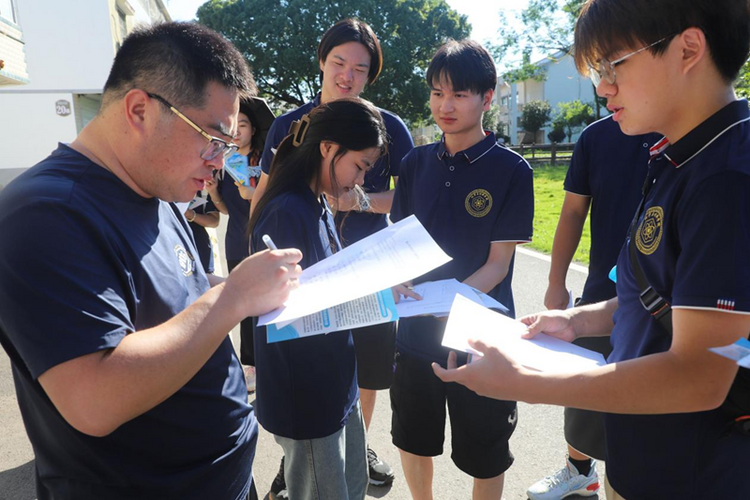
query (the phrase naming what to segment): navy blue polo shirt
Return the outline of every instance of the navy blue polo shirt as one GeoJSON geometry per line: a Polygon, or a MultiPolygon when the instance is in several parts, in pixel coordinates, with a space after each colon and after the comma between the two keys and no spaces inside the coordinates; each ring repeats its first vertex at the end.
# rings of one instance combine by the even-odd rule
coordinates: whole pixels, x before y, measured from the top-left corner
{"type": "MultiPolygon", "coordinates": [[[[750,145],[750,117],[747,101],[732,102],[671,146],[665,139],[654,147],[656,155],[650,163],[649,176],[654,182],[645,200],[644,210],[636,225],[636,255],[650,284],[672,307],[745,314],[750,313],[750,145]]],[[[663,499],[750,498],[750,483],[746,480],[750,466],[750,437],[733,434],[722,437],[727,418],[718,409],[704,412],[663,415],[605,415],[607,443],[607,475],[614,489],[626,498],[663,499]]],[[[613,350],[608,362],[629,360],[669,350],[672,340],[643,307],[625,246],[618,260],[617,293],[620,305],[614,316],[615,325],[612,335],[613,350]]]]}
{"type": "Polygon", "coordinates": [[[63,144],[52,155],[20,176],[0,194],[0,341],[11,359],[18,400],[27,432],[35,452],[39,500],[54,498],[101,499],[218,498],[236,500],[247,495],[258,427],[249,405],[241,367],[228,336],[189,382],[161,404],[125,423],[106,437],[94,437],[78,432],[63,419],[37,380],[39,376],[58,364],[102,350],[115,348],[127,334],[161,325],[199,298],[210,287],[183,216],[175,212],[173,204],[140,197],[111,173],[63,144]]]}
{"type": "Polygon", "coordinates": [[[591,203],[590,224],[591,236],[589,274],[583,289],[582,300],[586,303],[594,303],[610,299],[616,295],[615,284],[609,279],[608,274],[616,262],[621,248],[626,238],[628,228],[642,195],[642,188],[648,166],[649,148],[662,137],[657,134],[630,136],[623,133],[616,122],[609,116],[590,124],[582,133],[576,145],[564,184],[565,191],[578,195],[592,198],[591,203]]]}
{"type": "MultiPolygon", "coordinates": [[[[388,154],[378,160],[374,166],[366,173],[363,188],[367,193],[376,193],[388,191],[390,186],[391,177],[398,177],[401,160],[413,147],[413,142],[410,134],[404,122],[394,113],[378,108],[385,125],[387,133],[389,137],[388,154]]],[[[352,212],[348,213],[343,212],[336,215],[336,223],[340,230],[343,245],[347,246],[388,226],[385,214],[352,212]]],[[[283,139],[288,135],[291,124],[320,104],[320,93],[313,101],[302,106],[279,117],[274,121],[267,138],[261,163],[262,170],[268,175],[274,154],[270,148],[276,149],[283,139]]]]}
{"type": "Polygon", "coordinates": [[[227,208],[228,216],[227,228],[225,238],[225,257],[228,262],[236,261],[240,261],[249,255],[249,240],[247,232],[249,219],[250,202],[241,197],[238,187],[234,183],[234,179],[223,170],[219,175],[219,190],[222,200],[227,208]]]}
{"type": "MultiPolygon", "coordinates": [[[[452,156],[447,153],[443,142],[415,148],[404,158],[390,218],[395,222],[414,214],[437,243],[453,260],[417,279],[415,283],[453,278],[462,282],[486,263],[492,242],[530,242],[533,230],[533,171],[521,156],[497,144],[493,133],[488,133],[484,139],[470,148],[452,156]]],[[[397,346],[399,350],[430,361],[445,363],[449,350],[441,346],[445,322],[431,317],[402,318],[398,325],[397,346]]],[[[513,272],[513,256],[506,278],[488,293],[509,309],[509,316],[515,317],[511,284],[513,272]]]]}
{"type": "MultiPolygon", "coordinates": [[[[195,222],[190,222],[189,225],[194,237],[200,261],[207,273],[214,273],[214,261],[212,244],[206,228],[195,222]]],[[[210,195],[206,195],[207,202],[194,210],[196,214],[205,215],[210,213],[214,213],[218,211],[212,201],[210,195]]],[[[198,192],[197,197],[202,197],[202,193],[198,192]]]]}
{"type": "MultiPolygon", "coordinates": [[[[254,340],[256,367],[256,409],[258,418],[265,429],[276,435],[298,440],[321,438],[339,431],[346,423],[358,400],[355,353],[350,330],[268,344],[266,340],[266,327],[254,326],[254,340]]],[[[305,269],[331,255],[333,251],[331,241],[336,239],[334,221],[329,211],[306,185],[300,184],[289,191],[270,200],[261,213],[252,233],[252,247],[254,252],[266,249],[261,237],[267,233],[279,248],[298,248],[304,253],[300,265],[305,269]]]]}

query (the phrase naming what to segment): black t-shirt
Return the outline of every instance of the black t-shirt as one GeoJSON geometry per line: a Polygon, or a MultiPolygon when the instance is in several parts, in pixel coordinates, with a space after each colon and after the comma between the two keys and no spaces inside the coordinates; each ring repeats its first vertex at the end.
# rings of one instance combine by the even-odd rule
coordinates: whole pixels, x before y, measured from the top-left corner
{"type": "Polygon", "coordinates": [[[156,407],[124,424],[109,435],[98,438],[78,432],[63,419],[37,380],[40,375],[59,364],[96,351],[115,348],[127,334],[160,325],[187,307],[210,287],[183,217],[169,203],[141,197],[112,174],[63,144],[52,155],[20,176],[0,194],[0,341],[11,359],[20,409],[36,456],[38,499],[152,499],[161,498],[237,500],[247,494],[258,426],[248,402],[242,370],[228,336],[199,372],[182,388],[156,407]]]}

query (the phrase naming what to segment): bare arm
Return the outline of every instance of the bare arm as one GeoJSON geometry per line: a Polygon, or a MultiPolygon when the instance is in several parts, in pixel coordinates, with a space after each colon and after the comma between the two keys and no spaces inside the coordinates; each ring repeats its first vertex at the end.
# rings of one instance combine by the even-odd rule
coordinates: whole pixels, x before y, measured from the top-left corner
{"type": "Polygon", "coordinates": [[[591,202],[591,198],[567,192],[566,191],[563,205],[555,234],[551,258],[551,263],[548,288],[545,294],[544,304],[547,309],[566,309],[569,299],[566,283],[566,278],[568,269],[578,246],[591,202]]]}
{"type": "Polygon", "coordinates": [[[250,217],[251,219],[255,207],[256,207],[263,196],[265,192],[267,186],[268,180],[268,175],[262,172],[259,180],[255,188],[253,196],[253,201],[250,207],[250,217]]]}
{"type": "Polygon", "coordinates": [[[172,395],[193,377],[214,353],[232,327],[245,317],[259,315],[281,305],[297,282],[301,269],[296,265],[302,254],[296,250],[270,251],[261,252],[243,261],[226,281],[213,287],[188,308],[162,325],[126,335],[116,348],[85,355],[54,366],[39,377],[40,383],[62,416],[74,427],[84,433],[95,436],[106,436],[124,423],[151,409],[172,395]]]}
{"type": "Polygon", "coordinates": [[[486,354],[482,359],[464,367],[446,370],[436,367],[435,371],[442,380],[460,382],[480,394],[496,398],[558,405],[600,411],[630,414],[657,414],[704,411],[718,407],[725,399],[737,370],[737,365],[732,361],[711,353],[707,348],[730,344],[750,332],[750,315],[733,314],[714,311],[675,309],[673,313],[674,332],[672,345],[669,351],[622,362],[615,363],[579,374],[546,374],[527,370],[505,357],[500,350],[476,342],[476,348],[486,354]]]}
{"type": "MultiPolygon", "coordinates": [[[[390,213],[394,197],[395,189],[390,190],[377,193],[368,193],[371,205],[367,212],[381,214],[385,214],[390,213]]],[[[349,211],[355,208],[356,200],[351,192],[343,194],[337,198],[329,197],[329,202],[332,208],[338,211],[349,211]]],[[[394,187],[397,183],[399,177],[393,177],[394,187]]]]}
{"type": "Polygon", "coordinates": [[[228,212],[226,205],[223,200],[219,191],[218,186],[218,182],[216,178],[206,181],[205,185],[215,207],[222,213],[226,215],[228,212]]]}
{"type": "Polygon", "coordinates": [[[507,275],[511,259],[517,242],[492,242],[490,248],[490,252],[488,257],[486,263],[465,280],[464,283],[486,293],[490,291],[501,282],[507,275]]]}
{"type": "Polygon", "coordinates": [[[187,219],[198,224],[203,227],[210,228],[214,228],[218,227],[220,220],[220,216],[219,212],[211,212],[204,214],[199,213],[192,209],[187,209],[184,215],[187,219]]]}

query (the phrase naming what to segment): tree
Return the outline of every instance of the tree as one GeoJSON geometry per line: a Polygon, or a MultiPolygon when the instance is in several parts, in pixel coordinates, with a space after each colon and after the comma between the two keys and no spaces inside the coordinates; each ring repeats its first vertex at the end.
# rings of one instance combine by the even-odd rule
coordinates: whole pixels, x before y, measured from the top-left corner
{"type": "Polygon", "coordinates": [[[566,138],[566,133],[563,124],[555,119],[552,124],[552,129],[547,136],[550,141],[554,143],[559,143],[566,138]]]}
{"type": "Polygon", "coordinates": [[[491,104],[489,111],[483,113],[482,125],[483,129],[495,132],[496,134],[501,133],[499,120],[500,116],[499,108],[497,105],[491,104]]]}
{"type": "Polygon", "coordinates": [[[561,128],[565,133],[569,142],[571,142],[573,134],[587,125],[594,121],[594,117],[593,110],[590,104],[583,103],[579,100],[568,102],[561,102],[557,104],[557,109],[556,116],[553,122],[554,127],[561,128]]]}
{"type": "MultiPolygon", "coordinates": [[[[509,22],[504,11],[500,11],[501,20],[499,34],[501,43],[492,47],[493,53],[498,60],[520,60],[515,67],[504,74],[506,81],[520,81],[530,78],[544,80],[538,76],[544,71],[529,60],[533,51],[545,54],[571,54],[573,47],[575,22],[586,0],[530,0],[528,7],[516,15],[518,23],[509,22]],[[521,29],[513,27],[522,25],[521,29]]],[[[594,104],[596,117],[601,117],[601,110],[606,107],[606,99],[599,98],[594,90],[595,100],[594,104]]]]}
{"type": "Polygon", "coordinates": [[[495,52],[498,57],[505,57],[509,55],[521,55],[535,51],[549,54],[559,52],[570,53],[573,45],[573,35],[576,20],[586,0],[530,0],[526,8],[515,16],[519,22],[513,23],[507,21],[507,15],[503,9],[499,13],[501,20],[499,34],[502,42],[494,47],[495,52]],[[517,25],[523,25],[521,29],[516,28],[517,25]]]}
{"type": "Polygon", "coordinates": [[[742,68],[740,72],[739,76],[735,84],[735,88],[737,95],[741,97],[750,99],[750,60],[748,60],[742,68]]]}
{"type": "Polygon", "coordinates": [[[531,133],[536,137],[537,132],[549,122],[551,111],[551,106],[547,101],[533,100],[525,104],[522,111],[521,121],[521,125],[524,131],[531,133]]]}
{"type": "Polygon", "coordinates": [[[371,25],[379,38],[384,56],[383,70],[377,81],[366,89],[363,96],[379,106],[394,111],[408,122],[417,122],[428,117],[429,90],[424,80],[426,69],[435,50],[449,38],[460,39],[467,37],[471,29],[466,17],[451,9],[443,0],[297,0],[210,0],[198,8],[198,21],[220,32],[233,42],[249,61],[261,93],[269,98],[275,106],[282,104],[298,106],[312,99],[320,88],[316,48],[324,31],[339,20],[348,17],[356,17],[371,25]]]}

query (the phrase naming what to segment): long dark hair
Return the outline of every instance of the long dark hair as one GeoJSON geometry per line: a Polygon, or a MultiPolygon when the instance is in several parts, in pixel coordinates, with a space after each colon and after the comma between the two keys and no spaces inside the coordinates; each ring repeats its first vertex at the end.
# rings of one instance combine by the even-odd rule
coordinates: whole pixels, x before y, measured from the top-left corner
{"type": "Polygon", "coordinates": [[[249,100],[241,99],[240,102],[240,112],[246,115],[253,129],[253,135],[251,139],[250,147],[252,152],[257,152],[262,153],[264,148],[264,141],[262,140],[258,124],[258,119],[253,111],[249,100]]]}
{"type": "Polygon", "coordinates": [[[359,98],[342,98],[321,105],[313,109],[307,116],[309,123],[302,119],[302,127],[295,133],[291,133],[282,141],[277,150],[271,167],[266,191],[258,203],[249,222],[249,232],[252,236],[252,231],[266,205],[276,197],[293,189],[300,184],[308,185],[313,182],[319,185],[321,164],[323,160],[320,150],[320,142],[329,141],[338,145],[339,149],[329,165],[332,182],[337,188],[334,172],[335,161],[349,151],[361,151],[372,148],[379,148],[381,156],[387,152],[387,133],[380,113],[371,103],[359,98]]]}

